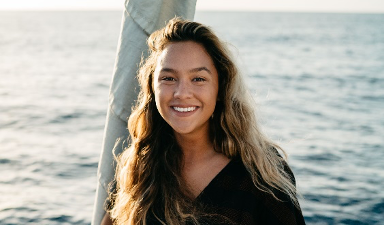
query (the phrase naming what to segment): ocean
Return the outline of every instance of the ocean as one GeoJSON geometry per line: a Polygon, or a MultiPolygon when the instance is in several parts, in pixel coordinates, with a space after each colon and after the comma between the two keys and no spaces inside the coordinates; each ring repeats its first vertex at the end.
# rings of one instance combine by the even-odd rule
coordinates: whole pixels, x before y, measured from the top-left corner
{"type": "MultiPolygon", "coordinates": [[[[222,39],[227,42],[255,100],[259,119],[266,133],[286,150],[290,164],[295,174],[298,188],[303,197],[300,202],[307,224],[321,225],[326,224],[375,225],[384,224],[384,14],[271,13],[251,12],[197,12],[195,19],[212,27],[222,39]]],[[[23,224],[61,225],[70,224],[90,224],[97,182],[96,175],[108,103],[109,86],[111,82],[121,24],[122,12],[79,12],[11,12],[1,11],[0,16],[0,225],[23,224]]]]}

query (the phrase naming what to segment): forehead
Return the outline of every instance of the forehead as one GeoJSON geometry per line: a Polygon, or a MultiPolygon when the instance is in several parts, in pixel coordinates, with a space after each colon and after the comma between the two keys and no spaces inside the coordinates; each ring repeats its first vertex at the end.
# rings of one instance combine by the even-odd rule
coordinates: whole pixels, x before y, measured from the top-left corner
{"type": "Polygon", "coordinates": [[[170,67],[175,69],[192,68],[204,66],[212,68],[215,66],[211,57],[207,52],[205,48],[201,44],[191,41],[185,41],[183,42],[172,42],[165,47],[162,51],[157,61],[157,68],[162,67],[170,67]]]}

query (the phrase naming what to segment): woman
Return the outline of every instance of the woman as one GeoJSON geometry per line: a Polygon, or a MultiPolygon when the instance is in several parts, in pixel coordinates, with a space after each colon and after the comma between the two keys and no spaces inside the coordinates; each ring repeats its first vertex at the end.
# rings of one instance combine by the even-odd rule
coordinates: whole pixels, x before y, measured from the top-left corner
{"type": "Polygon", "coordinates": [[[286,224],[305,224],[296,196],[296,190],[293,174],[284,160],[277,151],[279,147],[267,139],[258,128],[252,106],[241,78],[225,47],[210,29],[198,23],[186,21],[176,18],[169,21],[166,27],[153,33],[148,40],[150,55],[139,71],[138,78],[141,88],[137,103],[128,121],[128,128],[131,135],[130,146],[119,156],[116,174],[117,190],[112,196],[112,208],[109,214],[116,224],[286,224]]]}

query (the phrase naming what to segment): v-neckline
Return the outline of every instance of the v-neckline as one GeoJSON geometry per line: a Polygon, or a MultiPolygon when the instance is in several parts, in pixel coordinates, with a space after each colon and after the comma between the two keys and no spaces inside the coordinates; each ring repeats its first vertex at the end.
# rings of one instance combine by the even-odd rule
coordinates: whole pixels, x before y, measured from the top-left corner
{"type": "Polygon", "coordinates": [[[232,159],[220,170],[208,184],[197,196],[198,197],[195,197],[193,201],[195,202],[199,201],[199,200],[202,196],[214,183],[217,180],[222,176],[224,176],[221,174],[223,174],[227,171],[229,167],[235,160],[236,159],[232,159]]]}

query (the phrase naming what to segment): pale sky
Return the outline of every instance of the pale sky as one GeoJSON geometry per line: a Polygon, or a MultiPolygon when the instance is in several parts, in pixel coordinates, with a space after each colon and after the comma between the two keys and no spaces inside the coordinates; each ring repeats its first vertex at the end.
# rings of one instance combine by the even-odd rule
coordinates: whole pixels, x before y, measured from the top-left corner
{"type": "MultiPolygon", "coordinates": [[[[247,11],[270,11],[319,12],[375,12],[384,13],[384,0],[197,0],[197,11],[206,10],[247,11]]],[[[122,10],[124,4],[124,0],[67,0],[63,1],[53,0],[0,0],[0,10],[122,10]]]]}

